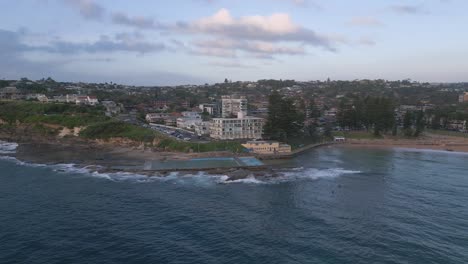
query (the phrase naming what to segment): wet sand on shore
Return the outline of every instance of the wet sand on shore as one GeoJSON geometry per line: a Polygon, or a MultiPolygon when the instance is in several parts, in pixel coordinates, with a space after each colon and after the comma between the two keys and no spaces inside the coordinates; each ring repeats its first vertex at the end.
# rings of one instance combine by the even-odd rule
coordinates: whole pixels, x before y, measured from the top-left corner
{"type": "Polygon", "coordinates": [[[468,152],[468,139],[460,137],[438,136],[431,136],[420,139],[378,139],[366,140],[350,139],[345,143],[340,145],[342,146],[360,148],[396,148],[419,149],[435,150],[444,151],[464,152],[468,152]]]}

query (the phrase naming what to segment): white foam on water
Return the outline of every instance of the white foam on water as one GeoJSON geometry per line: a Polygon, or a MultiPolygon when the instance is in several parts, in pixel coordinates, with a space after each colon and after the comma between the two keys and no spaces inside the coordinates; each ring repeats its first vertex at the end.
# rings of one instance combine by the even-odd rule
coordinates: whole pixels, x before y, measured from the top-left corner
{"type": "Polygon", "coordinates": [[[17,143],[11,142],[0,141],[0,154],[15,154],[17,149],[18,145],[17,143]]]}
{"type": "Polygon", "coordinates": [[[78,174],[102,179],[117,182],[145,183],[154,182],[161,182],[180,185],[193,185],[202,187],[206,187],[221,184],[247,184],[251,185],[266,184],[276,184],[288,182],[310,180],[329,179],[338,177],[349,174],[357,174],[361,171],[346,170],[341,168],[325,169],[303,168],[301,167],[277,172],[275,176],[267,176],[257,177],[251,175],[244,179],[230,180],[228,175],[221,174],[215,175],[209,174],[201,171],[195,174],[185,174],[178,172],[172,172],[165,176],[157,174],[151,175],[145,175],[128,172],[98,172],[103,167],[95,166],[90,166],[82,167],[75,164],[56,164],[52,165],[28,163],[19,160],[14,157],[8,156],[0,156],[0,160],[5,160],[22,166],[46,168],[50,168],[57,173],[72,174],[78,174]]]}
{"type": "Polygon", "coordinates": [[[45,167],[48,165],[43,164],[29,163],[21,161],[16,158],[12,156],[6,156],[0,155],[0,160],[9,161],[7,162],[12,162],[18,165],[32,167],[45,167]]]}
{"type": "Polygon", "coordinates": [[[349,174],[358,174],[362,171],[356,171],[339,168],[322,169],[308,168],[296,168],[291,170],[279,172],[277,177],[267,178],[266,177],[267,181],[271,181],[274,183],[288,182],[302,180],[312,180],[327,179],[331,179],[349,174]]]}
{"type": "MultiPolygon", "coordinates": [[[[167,175],[154,174],[149,176],[130,172],[99,172],[103,168],[98,166],[87,166],[83,167],[75,164],[59,164],[49,165],[23,162],[12,156],[6,155],[0,155],[0,160],[12,162],[18,165],[32,167],[50,168],[57,173],[74,174],[79,174],[111,181],[120,182],[132,182],[136,183],[159,182],[182,185],[211,186],[218,184],[248,184],[252,185],[259,184],[274,184],[302,180],[314,180],[330,178],[335,178],[343,175],[360,173],[360,171],[355,171],[339,168],[323,169],[319,169],[299,167],[277,172],[274,177],[265,176],[257,177],[250,175],[245,179],[229,180],[229,175],[219,174],[215,175],[200,171],[199,173],[186,174],[178,172],[172,172],[167,175]]],[[[14,154],[19,144],[0,141],[0,154],[14,154]]]]}
{"type": "Polygon", "coordinates": [[[228,184],[240,184],[238,183],[247,184],[268,184],[268,182],[267,181],[263,181],[256,178],[252,175],[248,177],[243,179],[232,180],[228,180],[229,178],[227,175],[225,180],[221,182],[219,183],[228,184]]]}

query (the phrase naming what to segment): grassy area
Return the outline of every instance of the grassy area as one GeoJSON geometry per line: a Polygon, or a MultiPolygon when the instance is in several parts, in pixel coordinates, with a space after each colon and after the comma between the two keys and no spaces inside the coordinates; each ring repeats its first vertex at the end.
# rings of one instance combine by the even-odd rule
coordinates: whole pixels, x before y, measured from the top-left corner
{"type": "Polygon", "coordinates": [[[44,124],[42,123],[57,125],[70,128],[81,126],[85,126],[94,123],[107,121],[109,118],[105,116],[102,108],[75,105],[69,104],[44,104],[35,102],[19,101],[2,101],[0,104],[0,118],[8,123],[13,124],[18,121],[22,123],[31,124],[44,124]]]}
{"type": "Polygon", "coordinates": [[[118,121],[112,120],[110,121],[102,122],[89,125],[85,129],[80,132],[80,136],[90,139],[108,139],[116,137],[127,138],[135,141],[144,142],[152,142],[157,134],[153,131],[149,129],[125,123],[118,121]]]}

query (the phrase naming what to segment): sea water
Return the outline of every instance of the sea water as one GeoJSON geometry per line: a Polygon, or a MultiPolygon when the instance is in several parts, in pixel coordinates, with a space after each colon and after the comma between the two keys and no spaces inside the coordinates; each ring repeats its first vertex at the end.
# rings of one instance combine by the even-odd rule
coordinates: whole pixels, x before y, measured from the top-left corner
{"type": "Polygon", "coordinates": [[[329,147],[315,150],[288,162],[286,168],[276,165],[275,177],[259,178],[255,177],[229,182],[226,175],[208,175],[202,172],[186,176],[175,172],[166,177],[150,177],[128,173],[97,173],[92,167],[82,168],[73,164],[44,165],[23,163],[14,157],[17,144],[0,142],[0,259],[0,263],[422,263],[468,263],[468,155],[462,153],[401,149],[382,150],[329,147]]]}

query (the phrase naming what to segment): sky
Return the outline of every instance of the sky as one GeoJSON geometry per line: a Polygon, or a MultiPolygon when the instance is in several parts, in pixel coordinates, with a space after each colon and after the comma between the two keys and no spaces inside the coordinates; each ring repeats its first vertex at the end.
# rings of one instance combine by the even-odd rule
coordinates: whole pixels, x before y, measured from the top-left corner
{"type": "Polygon", "coordinates": [[[333,79],[346,80],[363,79],[412,80],[428,82],[468,82],[468,15],[468,1],[462,0],[163,0],[0,0],[0,68],[0,79],[17,79],[23,77],[34,79],[51,77],[58,81],[111,82],[135,85],[172,85],[222,82],[226,78],[235,81],[253,81],[261,79],[294,79],[300,81],[333,79]]]}

